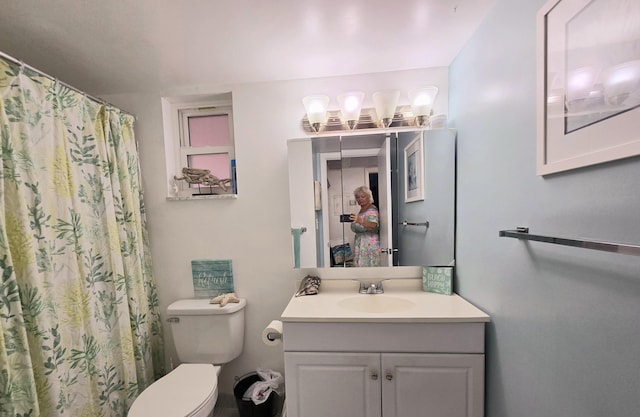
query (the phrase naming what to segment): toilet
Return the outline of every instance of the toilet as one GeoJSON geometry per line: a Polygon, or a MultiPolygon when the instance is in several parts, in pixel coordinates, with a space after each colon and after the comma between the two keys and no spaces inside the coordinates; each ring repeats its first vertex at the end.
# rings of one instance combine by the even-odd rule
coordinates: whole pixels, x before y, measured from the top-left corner
{"type": "Polygon", "coordinates": [[[151,417],[164,416],[211,417],[219,393],[217,384],[222,365],[229,362],[239,356],[243,349],[244,331],[244,309],[246,305],[246,299],[240,299],[240,303],[229,303],[222,307],[218,304],[210,304],[210,299],[187,299],[174,302],[167,308],[168,320],[171,324],[175,347],[180,365],[145,389],[135,400],[128,413],[128,417],[151,417]]]}

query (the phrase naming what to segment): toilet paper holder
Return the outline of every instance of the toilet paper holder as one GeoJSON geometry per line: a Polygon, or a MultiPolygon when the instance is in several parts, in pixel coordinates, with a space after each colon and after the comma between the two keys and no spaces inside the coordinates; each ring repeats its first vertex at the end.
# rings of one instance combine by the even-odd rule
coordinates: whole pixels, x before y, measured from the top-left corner
{"type": "Polygon", "coordinates": [[[262,340],[266,345],[273,346],[277,345],[281,343],[283,338],[283,323],[278,320],[272,320],[269,324],[263,331],[261,336],[262,340]]]}
{"type": "Polygon", "coordinates": [[[266,337],[267,337],[268,340],[273,341],[277,340],[282,339],[282,335],[281,333],[273,332],[269,332],[266,337]]]}

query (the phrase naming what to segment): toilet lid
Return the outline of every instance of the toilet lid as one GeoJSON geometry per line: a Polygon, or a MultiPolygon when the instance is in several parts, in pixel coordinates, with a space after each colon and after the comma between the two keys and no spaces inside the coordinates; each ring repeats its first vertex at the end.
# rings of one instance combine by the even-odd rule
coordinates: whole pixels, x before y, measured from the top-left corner
{"type": "Polygon", "coordinates": [[[182,364],[158,380],[148,387],[137,397],[128,413],[128,417],[178,416],[190,416],[206,404],[217,392],[217,371],[215,366],[211,364],[182,364]]]}

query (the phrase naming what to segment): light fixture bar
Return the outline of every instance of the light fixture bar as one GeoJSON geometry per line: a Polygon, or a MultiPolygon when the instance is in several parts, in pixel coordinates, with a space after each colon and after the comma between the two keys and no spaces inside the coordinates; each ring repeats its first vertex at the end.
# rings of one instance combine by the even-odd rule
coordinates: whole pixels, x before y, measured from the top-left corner
{"type": "MultiPolygon", "coordinates": [[[[389,127],[419,127],[415,122],[410,106],[398,106],[392,121],[389,127]]],[[[376,111],[372,108],[366,108],[361,110],[360,116],[354,130],[358,131],[370,129],[379,129],[380,127],[376,119],[376,111]]],[[[328,118],[326,124],[323,125],[321,131],[324,132],[333,132],[350,130],[346,124],[342,122],[340,110],[331,110],[327,112],[328,118]]],[[[317,133],[310,124],[306,115],[302,120],[302,128],[309,133],[317,133]]]]}

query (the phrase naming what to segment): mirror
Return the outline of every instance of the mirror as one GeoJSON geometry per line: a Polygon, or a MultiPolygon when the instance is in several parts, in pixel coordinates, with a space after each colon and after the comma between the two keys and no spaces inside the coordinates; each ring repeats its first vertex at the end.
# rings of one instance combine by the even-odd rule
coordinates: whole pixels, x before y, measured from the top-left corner
{"type": "Polygon", "coordinates": [[[380,266],[400,266],[447,265],[454,260],[455,227],[455,131],[449,129],[382,131],[376,129],[376,133],[351,132],[335,136],[317,136],[312,138],[296,139],[288,141],[291,214],[295,266],[304,268],[343,267],[353,266],[354,244],[355,235],[349,222],[340,222],[340,214],[356,213],[360,210],[353,193],[356,187],[364,185],[371,189],[379,215],[380,266]]]}

